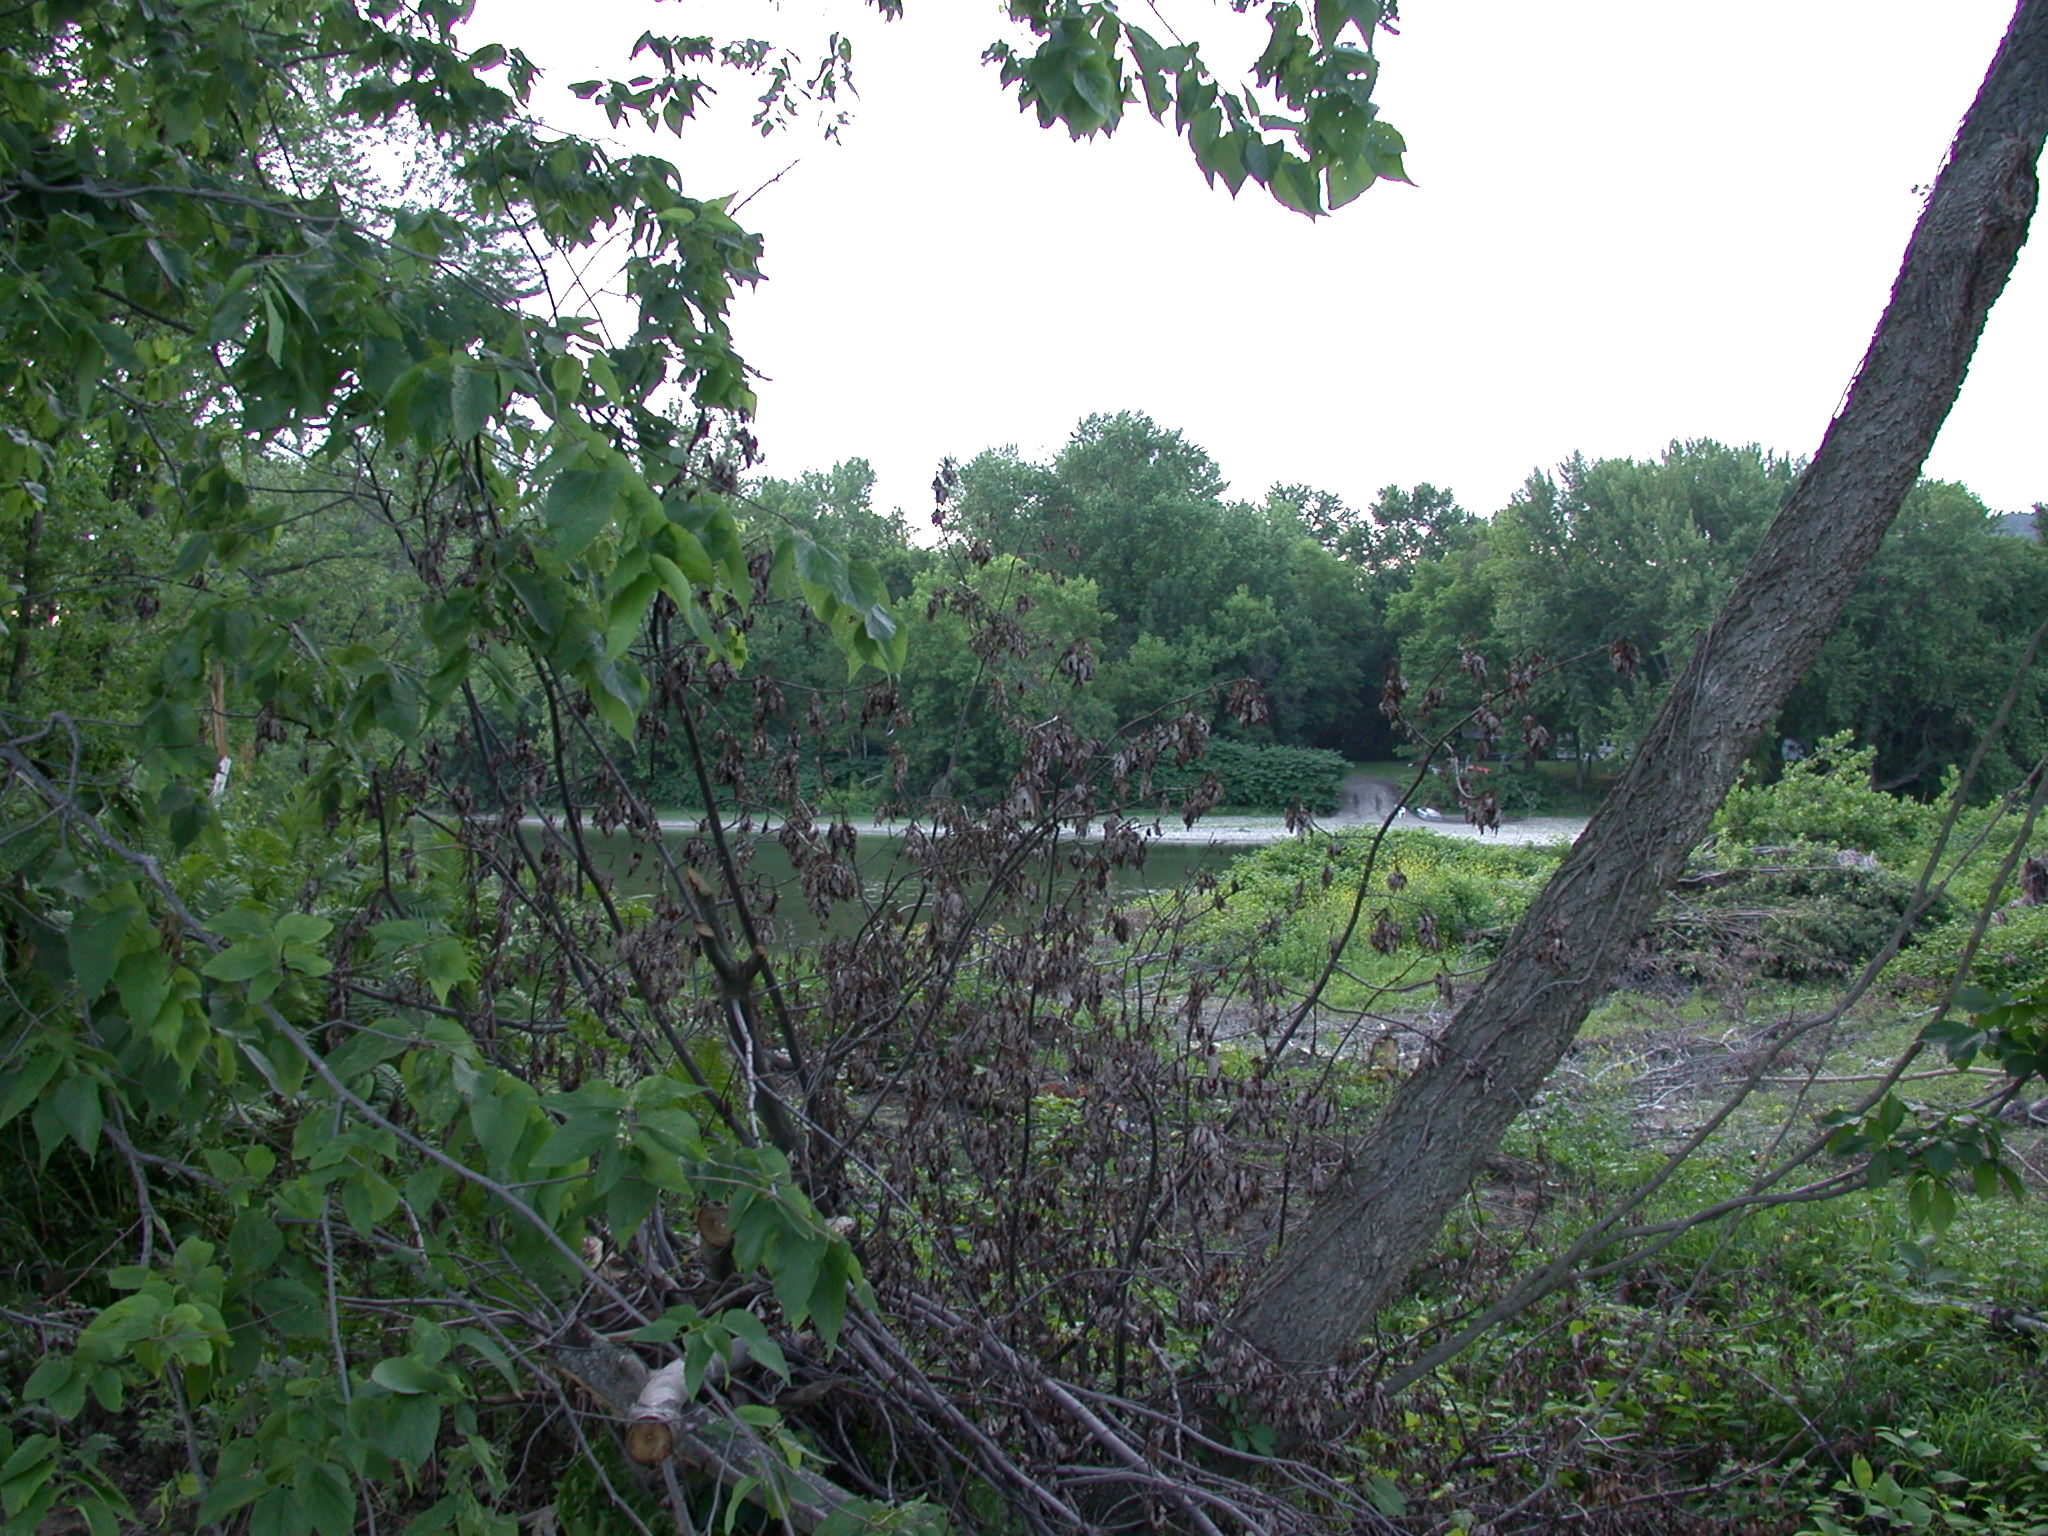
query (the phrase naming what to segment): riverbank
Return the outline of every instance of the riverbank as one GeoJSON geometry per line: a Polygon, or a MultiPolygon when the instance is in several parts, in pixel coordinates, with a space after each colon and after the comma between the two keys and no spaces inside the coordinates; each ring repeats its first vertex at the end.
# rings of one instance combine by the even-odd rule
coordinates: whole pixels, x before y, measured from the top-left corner
{"type": "MultiPolygon", "coordinates": [[[[1495,841],[1510,845],[1531,846],[1573,842],[1586,825],[1586,817],[1534,817],[1502,822],[1498,828],[1485,831],[1462,821],[1427,819],[1405,811],[1394,817],[1393,830],[1420,831],[1448,838],[1495,841]]],[[[1147,833],[1153,840],[1170,843],[1266,845],[1289,837],[1284,818],[1272,816],[1207,816],[1190,829],[1174,819],[1147,833]]],[[[1334,818],[1315,822],[1315,830],[1351,832],[1377,825],[1377,819],[1334,818]]]]}
{"type": "MultiPolygon", "coordinates": [[[[1265,846],[1298,834],[1289,832],[1284,817],[1213,814],[1188,827],[1177,818],[1163,818],[1146,825],[1145,836],[1149,842],[1183,846],[1265,846]]],[[[1498,829],[1485,831],[1460,821],[1426,819],[1404,811],[1395,818],[1393,828],[1467,840],[1484,839],[1511,845],[1530,846],[1570,843],[1586,826],[1585,817],[1533,817],[1503,822],[1498,829]]],[[[900,837],[917,824],[906,821],[858,820],[852,825],[862,837],[900,837]]],[[[1354,831],[1377,824],[1360,818],[1337,818],[1314,822],[1314,830],[1323,832],[1354,831]]],[[[659,824],[664,832],[689,833],[700,829],[702,822],[691,816],[662,817],[659,824]]]]}

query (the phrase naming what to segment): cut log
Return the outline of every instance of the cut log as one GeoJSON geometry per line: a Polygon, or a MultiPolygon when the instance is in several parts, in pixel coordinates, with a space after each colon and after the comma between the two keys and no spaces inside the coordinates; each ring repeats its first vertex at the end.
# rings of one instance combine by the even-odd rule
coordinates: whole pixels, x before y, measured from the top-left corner
{"type": "Polygon", "coordinates": [[[811,1532],[857,1501],[857,1496],[807,1468],[793,1467],[756,1432],[684,1397],[685,1367],[679,1360],[651,1372],[631,1350],[600,1340],[588,1345],[555,1347],[557,1366],[625,1421],[624,1450],[636,1465],[655,1467],[672,1460],[696,1470],[800,1532],[811,1532]]]}
{"type": "Polygon", "coordinates": [[[641,1466],[654,1466],[670,1458],[685,1433],[684,1418],[690,1400],[685,1396],[686,1368],[679,1360],[654,1371],[641,1389],[628,1416],[624,1445],[630,1459],[641,1466]]]}

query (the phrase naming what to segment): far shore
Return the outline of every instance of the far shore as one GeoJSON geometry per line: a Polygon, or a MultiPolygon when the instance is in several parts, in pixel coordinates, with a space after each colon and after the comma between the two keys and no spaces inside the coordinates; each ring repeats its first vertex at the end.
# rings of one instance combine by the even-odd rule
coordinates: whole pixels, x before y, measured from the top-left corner
{"type": "MultiPolygon", "coordinates": [[[[1318,820],[1302,832],[1290,833],[1283,817],[1225,814],[1208,815],[1189,828],[1177,817],[1164,817],[1142,824],[1146,840],[1164,844],[1187,845],[1257,846],[1283,841],[1292,836],[1316,832],[1350,832],[1378,825],[1355,817],[1318,820]]],[[[1587,823],[1584,817],[1535,817],[1503,821],[1498,828],[1485,831],[1463,821],[1427,819],[1404,810],[1394,818],[1391,828],[1470,840],[1482,839],[1516,845],[1566,844],[1576,839],[1587,823]]],[[[851,822],[859,836],[900,837],[918,823],[911,821],[879,821],[868,819],[851,822]]],[[[686,833],[701,829],[701,818],[672,814],[658,820],[663,831],[686,833]]],[[[836,818],[819,817],[821,825],[836,818]]],[[[774,824],[759,829],[773,833],[774,824]]]]}

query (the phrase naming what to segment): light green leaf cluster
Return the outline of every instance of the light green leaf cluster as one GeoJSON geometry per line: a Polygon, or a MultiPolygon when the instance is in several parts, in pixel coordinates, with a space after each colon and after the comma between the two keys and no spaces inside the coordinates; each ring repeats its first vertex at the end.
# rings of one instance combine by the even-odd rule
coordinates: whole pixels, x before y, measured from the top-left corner
{"type": "MultiPolygon", "coordinates": [[[[240,901],[201,926],[145,886],[121,882],[91,898],[52,955],[50,982],[86,1008],[86,1030],[15,1038],[0,1083],[0,1126],[28,1114],[47,1160],[65,1146],[106,1159],[109,1128],[161,1114],[183,1121],[214,1196],[193,1214],[204,1230],[156,1261],[110,1268],[104,1278],[121,1295],[25,1382],[22,1392],[67,1424],[89,1409],[117,1413],[135,1393],[171,1382],[187,1402],[242,1428],[221,1443],[201,1509],[208,1520],[247,1510],[254,1528],[348,1531],[363,1484],[418,1480],[432,1462],[449,1488],[447,1518],[504,1485],[500,1456],[478,1425],[478,1371],[519,1386],[525,1371],[490,1327],[415,1322],[404,1350],[378,1353],[377,1338],[335,1332],[334,1286],[368,1284],[370,1271],[335,1258],[338,1239],[403,1256],[414,1288],[473,1298],[481,1273],[510,1266],[491,1286],[499,1306],[556,1307],[593,1278],[586,1243],[625,1244],[663,1206],[671,1223],[710,1203],[729,1212],[735,1263],[767,1274],[783,1320],[835,1344],[848,1306],[871,1299],[850,1248],[797,1191],[781,1152],[734,1142],[705,1110],[706,1090],[663,1071],[551,1093],[492,1063],[464,1027],[427,1009],[403,1009],[312,1038],[323,1008],[305,988],[343,966],[409,970],[437,1000],[473,985],[476,961],[458,935],[433,918],[384,919],[338,944],[328,916],[240,901]],[[166,924],[207,957],[173,968],[156,943],[166,924]],[[205,1132],[199,1122],[222,1116],[239,1130],[205,1132]]],[[[15,1448],[23,1490],[12,1509],[47,1511],[51,1497],[87,1498],[94,1473],[56,1453],[64,1437],[15,1448]]],[[[690,1324],[689,1357],[707,1359],[739,1338],[762,1366],[787,1371],[759,1318],[731,1310],[690,1324]]],[[[90,876],[69,868],[57,877],[76,889],[90,876]]],[[[329,889],[337,911],[361,892],[329,889]]]]}
{"type": "Polygon", "coordinates": [[[1731,790],[1716,818],[1714,832],[1736,846],[1801,841],[1871,853],[1888,862],[1905,863],[1905,850],[1931,833],[1940,821],[1939,809],[1874,788],[1875,747],[1856,747],[1853,733],[1842,731],[1820,741],[1806,757],[1786,765],[1780,779],[1769,785],[1743,784],[1731,790]]]}
{"type": "Polygon", "coordinates": [[[1234,195],[1249,181],[1264,187],[1283,205],[1311,217],[1346,205],[1379,180],[1405,181],[1404,139],[1381,115],[1373,97],[1378,75],[1376,35],[1393,21],[1394,7],[1385,0],[1316,0],[1310,15],[1291,0],[1265,0],[1266,46],[1253,68],[1255,86],[1270,92],[1270,111],[1252,88],[1224,89],[1212,74],[1197,43],[1166,43],[1125,20],[1115,3],[1051,4],[1038,0],[1009,7],[1038,39],[1033,50],[998,42],[987,54],[1042,125],[1064,124],[1075,138],[1115,131],[1128,105],[1137,104],[1162,123],[1169,112],[1211,185],[1220,179],[1234,195]]]}

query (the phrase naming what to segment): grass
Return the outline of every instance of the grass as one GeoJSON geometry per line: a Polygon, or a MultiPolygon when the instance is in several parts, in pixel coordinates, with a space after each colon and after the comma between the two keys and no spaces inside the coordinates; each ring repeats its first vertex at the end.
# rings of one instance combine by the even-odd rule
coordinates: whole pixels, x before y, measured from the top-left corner
{"type": "MultiPolygon", "coordinates": [[[[1548,1484],[1558,1512],[1649,1500],[1640,1525],[1591,1523],[1590,1529],[1826,1531],[1823,1515],[1849,1530],[1891,1529],[1856,1482],[1857,1457],[1929,1508],[1930,1529],[2027,1531],[2020,1512],[2048,1501],[2048,1377],[2031,1335],[1997,1328],[1991,1307],[2048,1312],[2048,1218],[2030,1174],[2028,1198],[1965,1199],[1945,1232],[1912,1229],[1897,1185],[1697,1226],[1645,1261],[1555,1293],[1495,1330],[1417,1389],[1408,1410],[1363,1439],[1359,1450],[1416,1505],[1451,1521],[1458,1506],[1491,1507],[1548,1484]]],[[[1387,1338],[1463,1314],[1535,1268],[1633,1190],[1710,1111],[1783,1021],[1822,1013],[1833,999],[1824,988],[1762,985],[1735,998],[1612,996],[1596,1013],[1540,1103],[1517,1122],[1407,1298],[1382,1321],[1387,1338]]],[[[1811,1139],[1823,1112],[1849,1100],[1859,1087],[1819,1080],[1863,1075],[1891,1060],[1918,1028],[1900,1002],[1882,997],[1851,1013],[1828,1038],[1801,1041],[1785,1081],[1765,1084],[1635,1219],[1648,1224],[1675,1218],[1745,1190],[1774,1149],[1811,1139]]],[[[1911,1085],[1930,1101],[1956,1102],[1982,1085],[1958,1077],[1911,1085]]],[[[2015,1136],[2013,1153],[2038,1168],[2037,1134],[2015,1136]]],[[[1799,1178],[1822,1177],[1837,1165],[1824,1156],[1799,1178]]]]}

